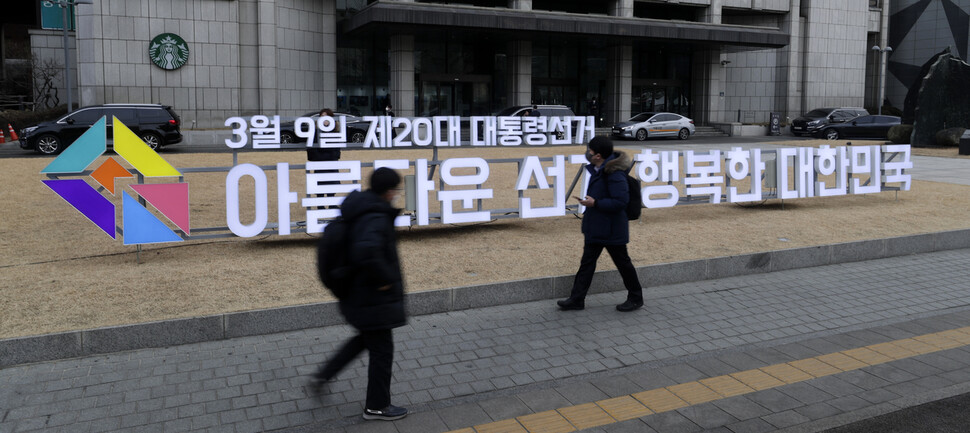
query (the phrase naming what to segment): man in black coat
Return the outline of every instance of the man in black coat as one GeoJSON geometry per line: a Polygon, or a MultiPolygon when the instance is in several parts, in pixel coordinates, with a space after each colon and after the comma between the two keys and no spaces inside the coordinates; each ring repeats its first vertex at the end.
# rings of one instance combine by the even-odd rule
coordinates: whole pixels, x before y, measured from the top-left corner
{"type": "Polygon", "coordinates": [[[608,137],[596,136],[590,142],[585,156],[590,163],[586,167],[590,174],[586,197],[578,202],[586,207],[581,225],[584,236],[584,248],[580,267],[576,275],[570,297],[556,302],[562,310],[584,310],[584,300],[589,289],[598,259],[604,248],[608,251],[621,276],[628,293],[626,301],[615,308],[623,312],[636,310],[643,305],[642,288],[627,250],[629,239],[629,222],[626,214],[629,192],[626,175],[632,166],[632,160],[624,152],[615,152],[611,141],[608,137]]]}
{"type": "Polygon", "coordinates": [[[406,324],[403,281],[397,249],[394,220],[401,210],[393,208],[391,204],[400,192],[401,178],[393,169],[381,168],[374,171],[370,179],[370,190],[348,194],[341,207],[341,214],[352,226],[350,233],[350,261],[355,264],[352,289],[339,303],[340,310],[346,319],[358,332],[312,377],[311,385],[317,392],[365,349],[369,352],[368,381],[365,410],[362,416],[366,419],[393,420],[407,416],[407,409],[391,405],[390,389],[394,351],[392,329],[406,324]]]}

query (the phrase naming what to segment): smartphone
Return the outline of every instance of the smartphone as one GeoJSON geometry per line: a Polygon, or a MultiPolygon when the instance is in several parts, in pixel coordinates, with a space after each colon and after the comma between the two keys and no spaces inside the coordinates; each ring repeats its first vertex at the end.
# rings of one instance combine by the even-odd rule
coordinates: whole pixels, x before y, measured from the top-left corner
{"type": "Polygon", "coordinates": [[[574,196],[572,197],[578,201],[582,201],[583,199],[577,196],[574,196]]]}

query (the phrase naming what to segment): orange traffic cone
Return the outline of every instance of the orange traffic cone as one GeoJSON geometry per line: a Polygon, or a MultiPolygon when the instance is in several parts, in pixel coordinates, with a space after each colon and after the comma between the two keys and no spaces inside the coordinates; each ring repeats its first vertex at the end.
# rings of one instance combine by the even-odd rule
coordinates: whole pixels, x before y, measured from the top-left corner
{"type": "Polygon", "coordinates": [[[1,127],[0,130],[0,144],[4,144],[5,142],[5,138],[1,127]]]}
{"type": "Polygon", "coordinates": [[[15,131],[12,127],[12,125],[8,123],[8,128],[10,135],[12,141],[18,141],[19,139],[15,131]]]}

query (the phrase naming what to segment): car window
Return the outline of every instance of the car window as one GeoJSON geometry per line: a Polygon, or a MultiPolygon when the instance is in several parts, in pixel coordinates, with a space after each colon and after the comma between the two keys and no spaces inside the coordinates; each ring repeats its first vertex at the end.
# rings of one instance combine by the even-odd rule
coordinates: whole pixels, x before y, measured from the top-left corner
{"type": "Polygon", "coordinates": [[[805,117],[827,117],[829,113],[827,111],[819,109],[817,109],[809,112],[805,114],[805,117]]]}
{"type": "Polygon", "coordinates": [[[84,109],[74,113],[69,116],[69,119],[72,119],[75,123],[86,124],[93,124],[99,120],[104,114],[103,109],[93,108],[84,109]]]}
{"type": "MultiPolygon", "coordinates": [[[[170,114],[164,110],[154,109],[138,109],[137,113],[142,122],[151,123],[167,123],[171,118],[170,114]]],[[[124,119],[121,120],[124,122],[124,119]]]]}
{"type": "Polygon", "coordinates": [[[878,118],[877,122],[880,123],[899,123],[899,118],[892,116],[875,116],[878,118]]]}
{"type": "Polygon", "coordinates": [[[511,116],[515,114],[520,108],[518,107],[511,107],[502,110],[497,113],[496,116],[511,116]]]}
{"type": "Polygon", "coordinates": [[[666,114],[662,115],[662,120],[665,121],[675,121],[679,120],[680,116],[672,114],[666,114]]]}
{"type": "Polygon", "coordinates": [[[134,126],[139,123],[136,117],[135,110],[131,108],[110,108],[104,111],[109,125],[113,122],[113,117],[117,117],[123,124],[130,126],[134,126]]]}
{"type": "Polygon", "coordinates": [[[655,114],[651,113],[647,112],[649,113],[642,113],[638,114],[630,119],[631,122],[642,122],[647,120],[655,114]]]}

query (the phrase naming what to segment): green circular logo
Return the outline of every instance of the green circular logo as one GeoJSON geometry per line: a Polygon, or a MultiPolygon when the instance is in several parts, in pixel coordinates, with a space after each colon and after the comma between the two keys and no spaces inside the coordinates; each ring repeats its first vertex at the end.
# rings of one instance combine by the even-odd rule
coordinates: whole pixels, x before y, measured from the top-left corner
{"type": "Polygon", "coordinates": [[[154,64],[163,69],[168,70],[174,70],[179,68],[185,64],[189,57],[189,50],[185,41],[178,35],[171,33],[164,33],[153,38],[150,44],[148,52],[150,58],[154,64]]]}

